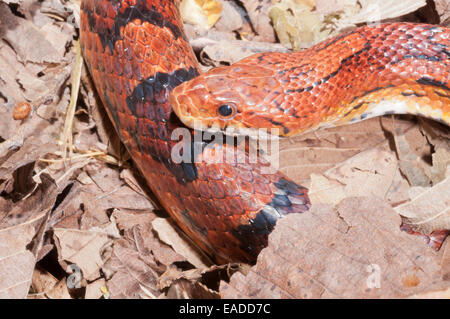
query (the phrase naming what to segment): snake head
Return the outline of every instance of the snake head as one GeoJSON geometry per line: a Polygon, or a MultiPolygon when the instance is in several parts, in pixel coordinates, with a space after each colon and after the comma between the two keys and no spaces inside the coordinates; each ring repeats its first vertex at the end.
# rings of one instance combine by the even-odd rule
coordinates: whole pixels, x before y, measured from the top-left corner
{"type": "Polygon", "coordinates": [[[269,117],[271,103],[277,92],[278,83],[273,75],[273,71],[267,68],[246,63],[237,63],[230,66],[215,68],[189,81],[183,83],[175,88],[170,97],[171,106],[182,122],[189,127],[205,131],[218,129],[232,135],[249,135],[257,129],[281,128],[278,122],[269,117]]]}

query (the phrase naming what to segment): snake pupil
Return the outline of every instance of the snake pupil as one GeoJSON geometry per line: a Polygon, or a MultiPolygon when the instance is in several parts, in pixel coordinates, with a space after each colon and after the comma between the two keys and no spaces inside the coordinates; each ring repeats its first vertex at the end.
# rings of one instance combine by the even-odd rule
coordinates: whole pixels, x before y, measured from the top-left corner
{"type": "Polygon", "coordinates": [[[230,105],[226,104],[222,104],[224,105],[219,106],[218,110],[219,114],[225,117],[231,116],[233,112],[233,108],[230,105]]]}

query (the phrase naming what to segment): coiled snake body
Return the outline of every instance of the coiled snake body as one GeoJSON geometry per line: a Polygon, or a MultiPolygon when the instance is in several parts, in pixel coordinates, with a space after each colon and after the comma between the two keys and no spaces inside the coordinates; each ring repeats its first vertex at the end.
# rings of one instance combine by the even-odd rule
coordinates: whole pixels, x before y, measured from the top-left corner
{"type": "Polygon", "coordinates": [[[281,173],[266,173],[267,164],[260,160],[252,164],[243,150],[228,144],[222,146],[224,152],[233,151],[234,160],[219,164],[207,160],[216,156],[203,141],[192,141],[192,148],[199,148],[204,161],[196,162],[195,153],[191,156],[191,161],[178,163],[173,160],[171,154],[177,142],[171,139],[172,133],[182,125],[172,112],[172,106],[176,106],[177,112],[187,125],[202,113],[205,127],[218,119],[223,128],[233,119],[247,126],[282,127],[282,134],[290,134],[325,123],[344,122],[367,112],[371,96],[378,97],[377,91],[428,102],[429,115],[448,123],[449,103],[448,29],[422,25],[393,24],[372,29],[363,28],[327,41],[308,51],[310,60],[301,61],[302,53],[295,53],[278,58],[276,54],[260,54],[249,58],[229,69],[219,68],[199,77],[199,67],[183,31],[176,1],[158,0],[83,0],[81,7],[81,47],[98,92],[119,135],[154,194],[184,232],[200,247],[219,261],[252,261],[266,244],[268,235],[279,218],[290,213],[301,213],[309,209],[307,190],[291,181],[281,173]],[[372,68],[382,68],[390,63],[394,49],[401,75],[408,79],[402,82],[389,75],[378,80],[372,68]],[[257,107],[263,105],[262,101],[272,101],[261,108],[270,113],[263,114],[264,120],[246,121],[246,116],[255,118],[257,107]],[[417,38],[416,46],[411,46],[409,52],[401,52],[394,47],[417,38]],[[381,50],[384,58],[366,56],[376,49],[387,45],[391,48],[381,50]],[[300,103],[307,105],[305,111],[297,111],[294,106],[300,103]],[[302,122],[301,130],[292,124],[293,120],[302,122]],[[360,85],[362,77],[374,83],[360,85]],[[224,86],[220,84],[224,75],[229,78],[224,86]],[[370,39],[364,34],[373,29],[370,39]],[[236,80],[236,76],[244,80],[241,85],[236,80]],[[360,109],[357,115],[347,112],[360,109]],[[172,97],[171,92],[176,86],[177,90],[172,97]],[[383,29],[382,38],[376,37],[383,29]],[[284,123],[287,114],[291,119],[284,123]],[[201,105],[201,111],[193,109],[201,105]]]}

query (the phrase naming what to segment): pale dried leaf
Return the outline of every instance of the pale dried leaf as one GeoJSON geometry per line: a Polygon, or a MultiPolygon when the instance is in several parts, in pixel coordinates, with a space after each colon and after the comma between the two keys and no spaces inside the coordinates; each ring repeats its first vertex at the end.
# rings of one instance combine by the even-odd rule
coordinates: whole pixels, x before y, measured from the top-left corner
{"type": "Polygon", "coordinates": [[[411,299],[450,299],[450,288],[449,288],[437,291],[426,292],[408,297],[411,299]]]}
{"type": "Polygon", "coordinates": [[[115,210],[112,215],[116,221],[119,230],[123,230],[130,229],[135,226],[140,225],[144,227],[148,227],[151,225],[151,221],[157,217],[154,213],[146,212],[137,212],[131,211],[115,210]]]}
{"type": "Polygon", "coordinates": [[[222,11],[222,2],[215,0],[183,0],[180,5],[180,11],[184,21],[191,24],[195,24],[207,29],[213,26],[218,20],[222,11]]]}
{"type": "Polygon", "coordinates": [[[56,63],[60,62],[60,57],[51,43],[47,40],[42,32],[32,22],[14,15],[6,4],[0,2],[0,16],[2,16],[2,20],[0,22],[0,32],[2,36],[14,49],[22,62],[27,62],[44,63],[42,62],[56,63]]]}
{"type": "Polygon", "coordinates": [[[443,22],[449,18],[450,18],[450,1],[446,0],[434,0],[434,1],[436,8],[437,11],[440,17],[441,22],[443,22]]]}
{"type": "Polygon", "coordinates": [[[408,218],[409,223],[418,226],[421,231],[428,233],[435,230],[450,229],[450,176],[432,187],[425,188],[421,188],[421,192],[412,198],[410,202],[403,204],[394,209],[401,215],[408,218]]]}
{"type": "Polygon", "coordinates": [[[450,165],[450,150],[445,148],[438,148],[432,155],[432,161],[433,165],[426,171],[427,174],[430,178],[434,185],[445,179],[447,169],[450,165]]]}
{"type": "Polygon", "coordinates": [[[431,181],[428,175],[427,177],[426,171],[429,170],[429,164],[424,159],[426,155],[431,153],[430,146],[425,138],[417,128],[416,130],[411,130],[405,134],[395,134],[394,137],[396,145],[396,148],[399,159],[399,165],[400,169],[412,186],[429,186],[431,181]]]}
{"type": "Polygon", "coordinates": [[[156,287],[157,279],[159,275],[142,257],[142,256],[127,243],[123,240],[119,240],[114,245],[111,257],[104,265],[103,270],[111,274],[111,278],[108,278],[107,285],[111,298],[141,298],[142,286],[149,290],[154,296],[159,296],[160,292],[156,287]]]}
{"type": "Polygon", "coordinates": [[[194,47],[202,50],[200,58],[203,63],[215,66],[220,66],[232,64],[244,58],[257,53],[270,51],[271,52],[285,52],[289,51],[281,44],[263,42],[238,40],[226,40],[222,39],[216,40],[209,38],[203,38],[205,37],[192,40],[190,44],[194,47]]]}
{"type": "Polygon", "coordinates": [[[340,202],[344,198],[348,197],[345,191],[345,185],[335,180],[330,179],[325,176],[321,174],[311,174],[311,183],[308,188],[309,190],[308,195],[312,203],[330,203],[336,204],[340,202]]]}
{"type": "Polygon", "coordinates": [[[395,207],[407,201],[409,201],[410,197],[408,192],[410,188],[410,186],[408,182],[403,176],[399,169],[397,169],[394,176],[385,199],[391,206],[395,207]]]}
{"type": "Polygon", "coordinates": [[[267,42],[275,42],[275,33],[270,20],[268,13],[272,5],[272,0],[247,0],[242,2],[242,3],[246,10],[251,21],[253,28],[256,32],[258,36],[254,40],[262,41],[267,42]]]}
{"type": "Polygon", "coordinates": [[[373,196],[381,198],[385,198],[392,182],[397,168],[397,161],[394,155],[379,148],[375,148],[361,153],[329,170],[322,176],[316,175],[312,176],[312,181],[309,194],[312,203],[325,203],[336,204],[346,197],[369,196],[373,196]]]}
{"type": "Polygon", "coordinates": [[[350,198],[344,200],[337,206],[313,205],[311,210],[304,214],[290,215],[280,220],[269,238],[269,246],[260,253],[257,263],[246,276],[240,273],[233,275],[229,284],[222,282],[220,291],[223,298],[372,298],[401,298],[428,291],[447,288],[449,283],[443,282],[437,253],[426,246],[420,238],[406,234],[399,229],[401,221],[397,213],[380,199],[372,198],[350,198]]]}
{"type": "Polygon", "coordinates": [[[49,299],[72,299],[72,297],[69,292],[68,287],[66,280],[66,278],[63,278],[49,291],[46,293],[46,297],[47,295],[49,299]]]}
{"type": "Polygon", "coordinates": [[[102,287],[106,287],[106,283],[104,279],[100,279],[88,284],[86,287],[85,299],[97,299],[102,298],[103,294],[102,287]]]}
{"type": "Polygon", "coordinates": [[[336,24],[338,24],[338,29],[347,26],[371,22],[381,22],[379,21],[395,18],[413,12],[426,5],[426,0],[405,0],[403,1],[387,0],[316,0],[316,7],[318,12],[325,15],[325,21],[331,20],[336,24]]]}
{"type": "Polygon", "coordinates": [[[57,241],[57,246],[60,258],[69,264],[75,264],[82,270],[83,276],[86,280],[93,280],[99,277],[99,270],[103,264],[101,253],[103,246],[109,242],[113,238],[120,238],[119,234],[114,222],[112,222],[106,228],[102,229],[94,227],[89,230],[84,230],[57,228],[53,228],[55,241],[57,241]]]}
{"type": "Polygon", "coordinates": [[[352,17],[348,17],[352,24],[357,24],[367,22],[379,22],[383,20],[399,17],[408,13],[413,12],[422,7],[426,5],[426,0],[404,0],[400,1],[394,0],[358,0],[361,5],[361,9],[357,14],[352,17]]]}
{"type": "Polygon", "coordinates": [[[215,25],[215,29],[222,31],[234,31],[242,28],[245,22],[244,15],[245,17],[245,12],[235,3],[231,1],[222,1],[222,13],[219,19],[215,25]]]}
{"type": "Polygon", "coordinates": [[[162,274],[158,280],[158,287],[161,289],[169,288],[167,294],[166,298],[209,298],[207,299],[215,298],[219,298],[219,294],[216,290],[209,288],[203,283],[203,279],[214,276],[219,276],[222,271],[232,275],[238,268],[236,264],[227,264],[219,266],[215,265],[205,269],[192,269],[183,271],[174,266],[169,267],[166,272],[162,274]]]}
{"type": "Polygon", "coordinates": [[[35,262],[35,258],[32,252],[25,248],[30,242],[35,234],[35,230],[31,223],[26,223],[20,225],[4,229],[0,229],[0,299],[13,299],[26,297],[31,283],[35,262]]]}
{"type": "Polygon", "coordinates": [[[32,279],[32,286],[33,294],[42,295],[43,295],[48,291],[52,290],[56,285],[58,281],[52,274],[47,271],[43,270],[37,267],[34,271],[32,279]]]}
{"type": "Polygon", "coordinates": [[[380,118],[375,118],[350,125],[328,129],[310,133],[287,139],[281,139],[279,147],[279,166],[281,171],[299,184],[304,184],[309,177],[311,173],[323,173],[338,164],[359,153],[372,148],[380,144],[388,149],[389,145],[389,141],[386,137],[386,131],[391,131],[394,127],[400,131],[405,132],[415,128],[415,125],[410,121],[404,120],[397,118],[392,119],[384,117],[380,118]]]}
{"type": "Polygon", "coordinates": [[[170,286],[167,293],[166,298],[169,299],[220,299],[219,293],[207,287],[201,283],[197,281],[193,283],[193,282],[183,279],[179,279],[176,283],[170,286]]]}
{"type": "Polygon", "coordinates": [[[174,226],[165,218],[155,218],[152,222],[153,229],[157,232],[160,239],[164,242],[169,245],[179,254],[184,257],[193,265],[197,268],[207,268],[208,266],[205,262],[204,256],[195,249],[182,237],[180,235],[174,226]]]}

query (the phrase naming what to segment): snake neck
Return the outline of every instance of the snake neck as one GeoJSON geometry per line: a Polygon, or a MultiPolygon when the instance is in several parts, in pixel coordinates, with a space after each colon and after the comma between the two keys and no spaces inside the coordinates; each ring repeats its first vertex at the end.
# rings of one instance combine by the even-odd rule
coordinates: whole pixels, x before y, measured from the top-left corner
{"type": "Polygon", "coordinates": [[[348,104],[340,106],[340,111],[329,116],[315,127],[303,130],[300,128],[296,133],[302,133],[314,129],[333,127],[357,122],[379,116],[394,114],[408,114],[428,118],[450,126],[450,101],[449,88],[439,83],[430,83],[425,85],[418,84],[414,85],[409,84],[405,84],[398,86],[389,86],[385,88],[376,89],[362,97],[356,99],[348,104]]]}

